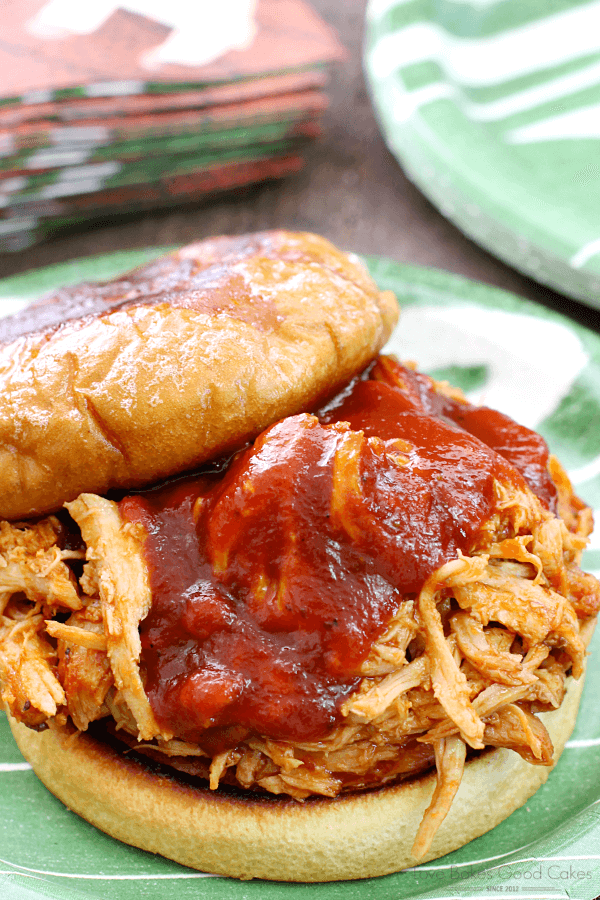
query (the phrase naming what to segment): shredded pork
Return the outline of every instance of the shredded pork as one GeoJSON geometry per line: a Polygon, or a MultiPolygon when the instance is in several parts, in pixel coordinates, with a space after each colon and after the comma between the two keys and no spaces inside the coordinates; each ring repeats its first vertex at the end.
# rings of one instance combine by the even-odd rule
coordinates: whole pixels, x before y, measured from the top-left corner
{"type": "Polygon", "coordinates": [[[163,734],[156,722],[143,686],[139,668],[141,649],[138,624],[149,612],[152,600],[148,573],[141,550],[143,539],[133,526],[122,523],[116,503],[91,494],[82,494],[78,499],[66,505],[72,517],[79,526],[87,548],[88,566],[94,569],[94,576],[87,572],[88,584],[98,589],[106,639],[106,651],[116,686],[135,720],[139,739],[146,740],[159,736],[169,738],[173,736],[163,734]]]}
{"type": "MultiPolygon", "coordinates": [[[[546,729],[534,713],[561,705],[567,673],[580,677],[593,620],[600,604],[599,582],[579,570],[579,560],[592,523],[586,507],[574,498],[567,477],[554,460],[551,471],[558,486],[563,521],[548,513],[530,491],[496,483],[496,510],[483,527],[469,556],[460,554],[433,573],[417,595],[406,596],[362,666],[360,687],[342,706],[343,722],[321,741],[294,744],[254,735],[210,759],[199,747],[162,730],[152,714],[140,668],[139,624],[151,608],[151,591],[143,553],[143,529],[122,523],[115,503],[87,493],[67,506],[82,532],[86,562],[78,579],[74,573],[84,553],[65,549],[60,523],[53,516],[32,525],[2,523],[0,530],[0,676],[3,700],[14,717],[35,728],[53,718],[64,725],[68,716],[79,731],[98,719],[110,717],[132,746],[186,771],[204,773],[213,789],[225,780],[302,800],[314,794],[333,798],[342,792],[384,784],[437,768],[437,786],[414,843],[415,859],[424,856],[458,789],[467,753],[489,746],[509,748],[533,764],[551,765],[554,751],[546,729]]],[[[355,444],[349,438],[335,470],[350,492],[358,490],[355,444]]],[[[338,495],[332,514],[344,515],[344,504],[338,495]]]]}

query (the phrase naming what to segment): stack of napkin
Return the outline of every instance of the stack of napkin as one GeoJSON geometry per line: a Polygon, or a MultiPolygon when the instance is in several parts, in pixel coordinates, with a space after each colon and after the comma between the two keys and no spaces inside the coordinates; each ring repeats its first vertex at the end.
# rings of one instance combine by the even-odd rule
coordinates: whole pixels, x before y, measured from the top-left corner
{"type": "Polygon", "coordinates": [[[138,210],[194,202],[209,194],[287,175],[301,169],[303,145],[319,133],[319,119],[325,107],[326,64],[343,57],[343,50],[334,33],[303,0],[126,0],[104,0],[4,0],[0,47],[0,250],[22,249],[64,226],[138,210]]]}

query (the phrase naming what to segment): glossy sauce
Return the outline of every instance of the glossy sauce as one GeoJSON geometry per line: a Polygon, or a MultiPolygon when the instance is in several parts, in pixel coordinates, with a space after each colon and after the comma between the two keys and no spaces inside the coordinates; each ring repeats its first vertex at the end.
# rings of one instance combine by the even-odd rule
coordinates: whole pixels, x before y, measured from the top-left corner
{"type": "Polygon", "coordinates": [[[432,379],[425,374],[412,371],[389,357],[380,357],[370,371],[371,377],[399,389],[416,409],[427,414],[448,419],[483,442],[502,456],[520,472],[530,488],[538,497],[544,506],[556,514],[557,510],[557,492],[548,470],[549,451],[545,439],[534,431],[519,424],[499,411],[484,406],[478,407],[466,402],[453,399],[435,391],[432,379]]]}
{"type": "MultiPolygon", "coordinates": [[[[285,419],[264,432],[251,448],[239,454],[226,473],[192,477],[121,500],[122,518],[143,523],[148,533],[145,549],[153,593],[153,608],[141,625],[142,661],[150,703],[160,723],[215,754],[251,733],[295,741],[320,739],[341,719],[340,705],[360,683],[359,668],[406,594],[414,594],[437,567],[471,546],[481,526],[495,509],[494,479],[523,488],[523,479],[515,467],[455,422],[459,419],[498,447],[512,447],[511,437],[532,435],[505,417],[436,395],[431,381],[384,358],[324,409],[318,417],[303,414],[285,419]]],[[[515,459],[527,477],[539,478],[546,451],[532,439],[521,440],[515,459]]]]}

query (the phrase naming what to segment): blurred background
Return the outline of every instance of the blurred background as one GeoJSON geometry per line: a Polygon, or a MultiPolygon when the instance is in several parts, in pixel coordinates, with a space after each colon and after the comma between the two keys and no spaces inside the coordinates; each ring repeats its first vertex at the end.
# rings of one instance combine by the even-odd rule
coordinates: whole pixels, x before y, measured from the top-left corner
{"type": "MultiPolygon", "coordinates": [[[[225,36],[216,24],[212,33],[213,46],[190,47],[185,28],[178,29],[178,3],[172,3],[170,28],[151,21],[148,27],[165,31],[157,52],[155,35],[140,34],[136,3],[127,4],[128,16],[115,20],[118,4],[90,3],[91,12],[76,22],[66,0],[16,2],[8,0],[3,38],[13,57],[2,60],[2,71],[16,73],[12,84],[6,74],[2,93],[14,101],[0,106],[0,159],[5,165],[0,174],[0,234],[5,249],[0,255],[0,275],[5,276],[69,259],[123,249],[180,244],[209,235],[282,227],[318,231],[345,249],[443,269],[516,292],[599,329],[598,298],[591,297],[585,305],[527,275],[524,265],[508,265],[462,234],[414,185],[386,144],[380,125],[384,126],[390,146],[394,143],[381,101],[382,89],[372,71],[368,88],[363,71],[363,49],[380,35],[377,29],[397,27],[405,2],[372,1],[368,39],[365,34],[366,3],[361,0],[261,0],[234,0],[225,36]],[[34,84],[82,83],[103,67],[107,83],[111,64],[122,77],[121,95],[116,97],[96,82],[92,95],[34,89],[34,84]],[[134,37],[142,49],[143,79],[131,60],[134,37]],[[181,75],[192,68],[203,74],[203,93],[181,75]],[[163,77],[173,81],[168,104],[157,85],[163,77]],[[79,189],[73,177],[84,178],[86,187],[78,210],[74,200],[79,189]],[[36,70],[30,58],[40,59],[40,45],[46,54],[36,70]],[[372,101],[373,90],[378,94],[378,121],[372,101]],[[63,103],[63,120],[57,120],[56,106],[63,103]],[[60,124],[61,138],[49,138],[60,124]],[[81,126],[87,127],[87,142],[81,139],[81,126]]],[[[477,2],[470,7],[480,13],[492,4],[477,2]]],[[[195,4],[196,11],[207,13],[208,4],[195,4]]],[[[455,14],[461,3],[445,3],[455,14]]],[[[583,48],[592,61],[594,47],[583,48]]],[[[600,26],[595,37],[600,54],[600,26]]]]}

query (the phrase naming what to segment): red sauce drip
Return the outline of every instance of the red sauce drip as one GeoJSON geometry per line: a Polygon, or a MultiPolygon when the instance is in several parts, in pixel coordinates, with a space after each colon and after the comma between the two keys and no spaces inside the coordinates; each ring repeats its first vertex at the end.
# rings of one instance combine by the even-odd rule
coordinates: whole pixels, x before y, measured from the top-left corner
{"type": "MultiPolygon", "coordinates": [[[[148,534],[145,546],[154,602],[141,630],[146,687],[154,713],[165,727],[215,753],[251,733],[295,741],[320,739],[341,719],[340,706],[360,682],[359,668],[406,594],[416,592],[435,569],[471,546],[481,526],[495,508],[494,479],[524,487],[521,476],[507,460],[451,420],[461,413],[469,426],[499,446],[511,439],[510,420],[483,413],[478,422],[475,408],[436,396],[430,381],[384,359],[370,373],[370,380],[358,380],[322,411],[320,418],[299,414],[274,425],[238,456],[225,475],[201,475],[123,499],[119,505],[124,519],[143,523],[148,534]]],[[[527,457],[526,442],[519,450],[529,466],[540,463],[527,457]]]]}
{"type": "Polygon", "coordinates": [[[504,414],[484,406],[478,407],[464,401],[454,400],[436,392],[431,378],[424,374],[412,371],[389,357],[380,357],[371,371],[371,376],[401,390],[406,401],[430,415],[446,418],[477,438],[498,453],[520,472],[528,485],[545,507],[555,514],[557,513],[557,490],[548,470],[549,451],[544,438],[534,431],[519,424],[504,414]]]}
{"type": "Polygon", "coordinates": [[[485,407],[478,407],[449,401],[449,409],[444,408],[444,413],[458,425],[478,438],[502,456],[521,473],[530,488],[537,496],[545,507],[555,514],[557,513],[557,490],[547,468],[549,454],[546,442],[539,434],[520,425],[498,411],[485,407]]]}

